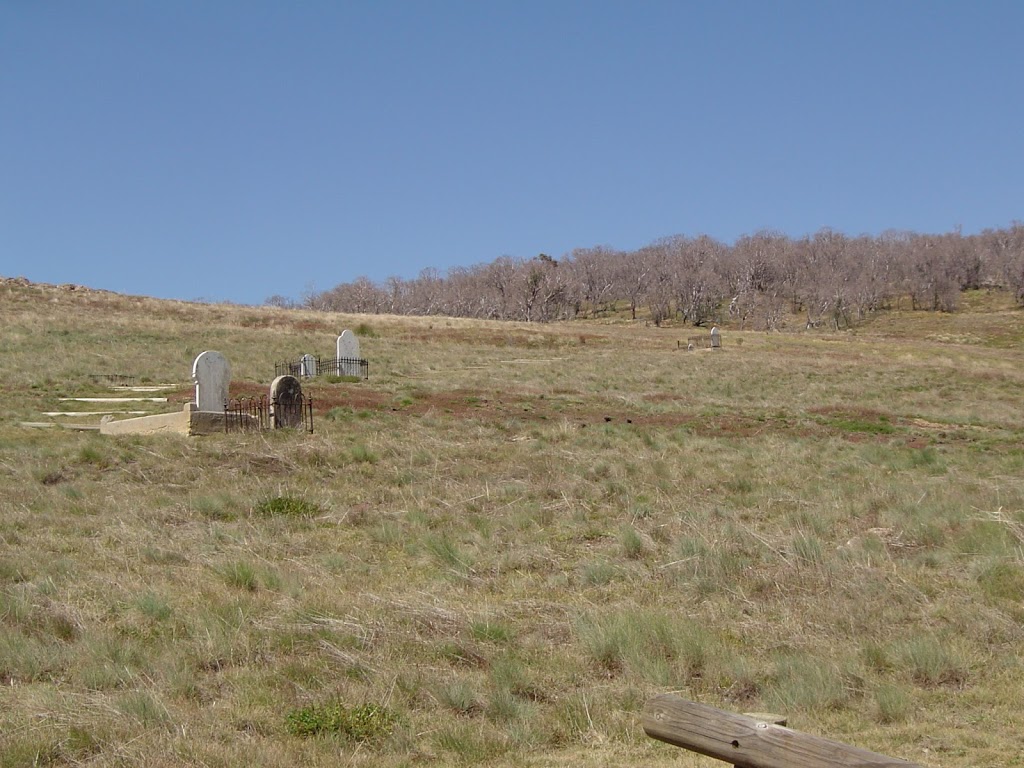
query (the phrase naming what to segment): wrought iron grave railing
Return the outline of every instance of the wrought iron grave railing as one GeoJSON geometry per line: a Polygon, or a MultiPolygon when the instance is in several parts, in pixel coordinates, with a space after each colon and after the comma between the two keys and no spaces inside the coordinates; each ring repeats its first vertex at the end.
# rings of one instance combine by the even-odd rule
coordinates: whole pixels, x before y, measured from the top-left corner
{"type": "Polygon", "coordinates": [[[313,433],[313,416],[312,399],[303,395],[287,399],[270,399],[266,395],[258,397],[246,397],[232,398],[225,402],[224,413],[225,432],[258,431],[281,428],[302,428],[309,433],[313,433]]]}
{"type": "Polygon", "coordinates": [[[320,375],[351,376],[368,380],[368,360],[360,358],[336,358],[326,359],[319,357],[308,356],[295,362],[284,361],[275,364],[275,376],[290,375],[299,378],[311,378],[320,375]]]}

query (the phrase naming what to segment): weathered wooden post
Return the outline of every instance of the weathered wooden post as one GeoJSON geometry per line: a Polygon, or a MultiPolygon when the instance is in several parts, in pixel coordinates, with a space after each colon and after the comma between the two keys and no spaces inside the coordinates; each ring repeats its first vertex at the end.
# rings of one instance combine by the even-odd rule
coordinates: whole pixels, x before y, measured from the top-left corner
{"type": "Polygon", "coordinates": [[[820,737],[795,731],[780,725],[744,715],[740,715],[666,694],[650,699],[645,706],[642,717],[643,727],[648,736],[708,756],[733,764],[739,768],[922,768],[916,764],[820,737]]]}

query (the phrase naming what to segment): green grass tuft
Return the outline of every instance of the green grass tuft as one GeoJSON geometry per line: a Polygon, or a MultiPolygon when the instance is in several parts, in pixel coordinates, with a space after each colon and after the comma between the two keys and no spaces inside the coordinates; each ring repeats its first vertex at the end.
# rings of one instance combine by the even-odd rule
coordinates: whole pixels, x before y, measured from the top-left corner
{"type": "Polygon", "coordinates": [[[291,735],[304,738],[327,735],[336,735],[351,741],[373,746],[382,744],[391,734],[401,719],[397,713],[388,707],[372,703],[350,706],[337,702],[330,702],[325,704],[316,704],[293,710],[286,715],[286,729],[291,735]]]}
{"type": "Polygon", "coordinates": [[[283,517],[312,518],[321,515],[323,511],[319,505],[299,497],[286,495],[268,498],[258,502],[254,508],[254,513],[260,516],[272,517],[279,516],[283,517]]]}

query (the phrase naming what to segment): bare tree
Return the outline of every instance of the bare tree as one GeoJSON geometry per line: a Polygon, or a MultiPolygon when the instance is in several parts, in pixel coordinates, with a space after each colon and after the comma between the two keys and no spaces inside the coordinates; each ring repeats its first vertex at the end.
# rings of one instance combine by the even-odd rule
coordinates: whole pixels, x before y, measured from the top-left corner
{"type": "Polygon", "coordinates": [[[382,291],[368,277],[362,276],[350,283],[341,284],[330,290],[318,295],[317,308],[332,311],[338,311],[358,313],[378,313],[382,311],[385,303],[382,291]]]}
{"type": "Polygon", "coordinates": [[[677,309],[683,320],[695,326],[701,326],[714,319],[723,300],[723,281],[720,276],[722,255],[725,249],[722,244],[706,235],[702,235],[696,239],[674,238],[674,253],[677,266],[675,284],[676,303],[677,309]]]}
{"type": "Polygon", "coordinates": [[[288,309],[297,308],[298,306],[297,302],[292,299],[279,294],[275,294],[266,298],[264,302],[264,306],[288,309]]]}
{"type": "Polygon", "coordinates": [[[643,250],[631,253],[623,253],[615,262],[613,269],[614,280],[617,295],[628,301],[632,320],[636,319],[637,310],[646,298],[650,282],[650,265],[646,251],[643,250]]]}
{"type": "Polygon", "coordinates": [[[615,262],[622,257],[620,253],[603,246],[576,250],[562,263],[571,277],[566,289],[571,291],[576,304],[576,313],[586,316],[602,314],[608,312],[616,299],[615,262]]]}
{"type": "Polygon", "coordinates": [[[764,330],[774,330],[779,328],[784,312],[784,283],[777,277],[781,259],[781,246],[787,239],[769,231],[761,231],[753,235],[741,237],[724,260],[723,276],[730,295],[730,314],[741,319],[741,329],[749,319],[752,323],[755,313],[761,315],[764,330]]]}
{"type": "MultiPolygon", "coordinates": [[[[528,260],[506,256],[473,267],[452,269],[445,276],[426,268],[413,281],[391,276],[380,286],[363,277],[323,292],[306,291],[298,304],[309,308],[367,312],[441,314],[541,322],[610,312],[617,302],[626,302],[633,320],[645,305],[657,325],[675,316],[695,325],[707,323],[724,312],[741,327],[781,328],[789,314],[801,313],[806,328],[829,326],[838,330],[909,297],[911,309],[954,311],[961,292],[984,287],[1009,289],[1018,303],[1024,305],[1024,225],[1016,221],[1008,228],[965,237],[959,230],[938,236],[888,231],[877,237],[850,237],[826,228],[797,241],[777,232],[763,231],[741,237],[731,247],[706,236],[665,238],[633,252],[618,252],[606,247],[578,249],[560,261],[544,254],[528,260]]],[[[277,295],[266,303],[288,307],[288,300],[277,295]]]]}
{"type": "Polygon", "coordinates": [[[998,230],[987,230],[982,233],[978,241],[979,249],[985,254],[992,285],[999,285],[1010,291],[1018,304],[1024,305],[1024,223],[1015,220],[1009,228],[998,230]]]}
{"type": "Polygon", "coordinates": [[[638,256],[646,266],[646,288],[644,294],[652,320],[657,327],[673,316],[673,302],[675,295],[676,272],[678,265],[674,259],[670,243],[661,243],[643,249],[638,256]]]}

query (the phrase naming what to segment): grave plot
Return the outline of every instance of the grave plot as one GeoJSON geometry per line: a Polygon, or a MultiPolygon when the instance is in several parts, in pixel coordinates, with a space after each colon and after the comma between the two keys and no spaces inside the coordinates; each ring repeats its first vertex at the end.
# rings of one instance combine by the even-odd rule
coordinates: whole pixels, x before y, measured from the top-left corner
{"type": "Polygon", "coordinates": [[[332,358],[324,358],[307,353],[298,360],[281,362],[275,365],[275,376],[289,375],[301,378],[311,378],[321,375],[342,376],[369,379],[369,365],[367,360],[361,357],[358,337],[350,330],[345,329],[337,338],[335,345],[336,356],[332,358]]]}
{"type": "Polygon", "coordinates": [[[182,389],[180,384],[134,386],[132,377],[120,375],[113,379],[93,379],[96,383],[114,381],[110,396],[99,396],[92,393],[58,398],[62,409],[42,412],[50,421],[22,422],[22,426],[36,428],[64,427],[69,429],[98,431],[102,434],[172,434],[195,435],[286,428],[313,430],[312,399],[303,394],[299,378],[289,375],[275,377],[266,395],[230,397],[231,365],[222,353],[210,350],[197,355],[192,366],[193,397],[178,410],[165,410],[171,398],[157,393],[182,389]]]}
{"type": "Polygon", "coordinates": [[[181,387],[177,384],[135,385],[127,382],[133,382],[135,377],[124,375],[95,374],[90,377],[96,384],[107,385],[111,395],[103,396],[91,393],[87,395],[58,397],[59,410],[42,411],[41,415],[47,417],[50,421],[32,422],[22,422],[23,426],[42,428],[60,427],[83,431],[100,429],[101,423],[119,417],[144,416],[152,414],[170,399],[166,396],[160,396],[159,392],[170,392],[181,387]]]}
{"type": "MultiPolygon", "coordinates": [[[[721,334],[719,327],[715,326],[711,330],[709,335],[701,336],[692,336],[687,339],[687,350],[692,351],[702,349],[721,349],[722,345],[721,334]]],[[[676,345],[681,347],[681,341],[676,345]]]]}
{"type": "Polygon", "coordinates": [[[311,399],[303,396],[299,380],[291,376],[282,376],[275,379],[267,395],[255,397],[230,397],[231,365],[222,353],[210,350],[197,355],[192,368],[192,377],[195,387],[194,398],[185,404],[181,411],[100,423],[101,434],[142,434],[171,433],[194,435],[261,430],[288,427],[313,430],[311,399]]]}

